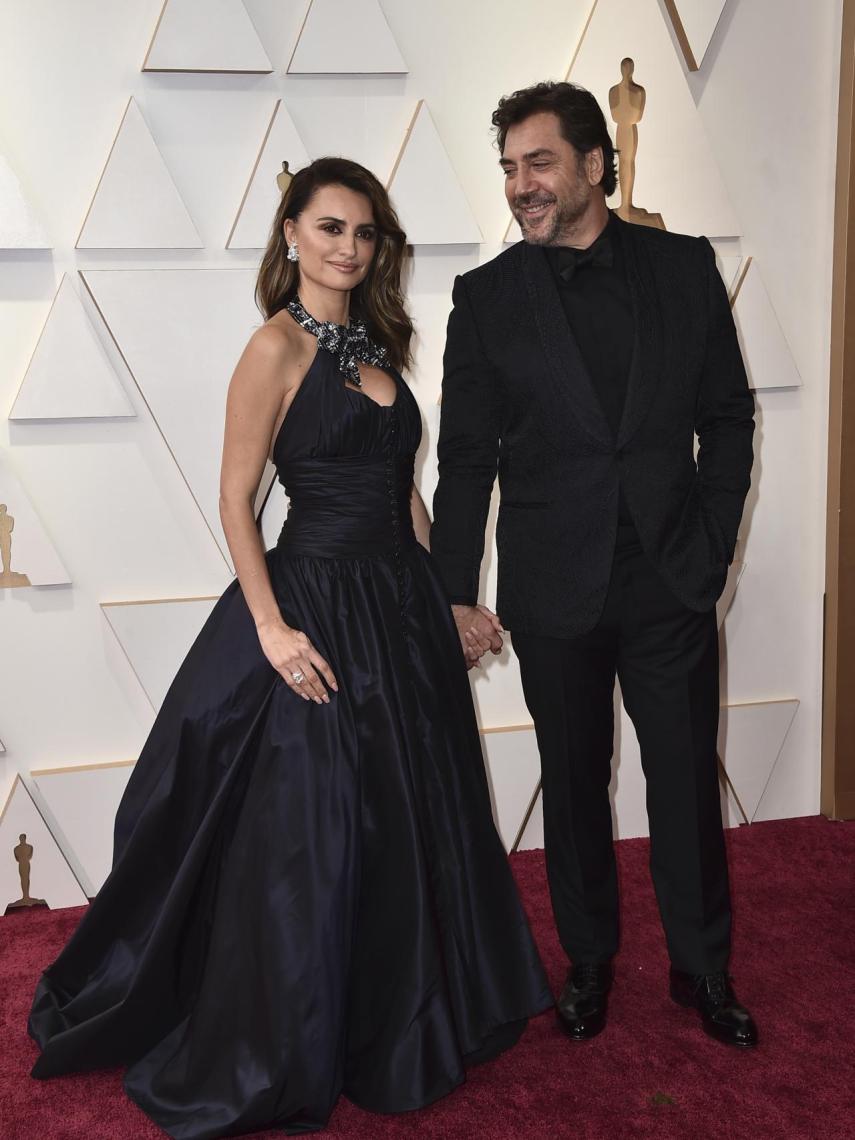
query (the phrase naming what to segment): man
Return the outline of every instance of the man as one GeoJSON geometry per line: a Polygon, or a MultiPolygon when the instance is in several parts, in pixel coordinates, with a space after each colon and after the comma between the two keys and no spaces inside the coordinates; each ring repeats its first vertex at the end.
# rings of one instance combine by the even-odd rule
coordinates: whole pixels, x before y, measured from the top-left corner
{"type": "Polygon", "coordinates": [[[566,83],[542,83],[502,99],[493,117],[509,203],[525,240],[455,282],[444,365],[438,484],[431,541],[470,664],[487,648],[499,650],[503,625],[511,631],[541,756],[547,872],[558,932],[572,964],[557,1006],[560,1022],[572,1039],[589,1039],[604,1027],[618,939],[618,899],[608,786],[613,743],[613,695],[616,676],[639,739],[647,786],[652,874],[671,961],[670,992],[675,1001],[699,1011],[705,1031],[723,1042],[747,1047],[757,1042],[755,1022],[736,999],[727,973],[731,917],[717,774],[718,650],[715,608],[733,552],[752,467],[753,407],[726,294],[708,241],[624,223],[605,207],[615,187],[614,153],[602,112],[590,92],[566,83]],[[497,472],[501,494],[498,522],[498,618],[476,604],[488,504],[497,472]]]}

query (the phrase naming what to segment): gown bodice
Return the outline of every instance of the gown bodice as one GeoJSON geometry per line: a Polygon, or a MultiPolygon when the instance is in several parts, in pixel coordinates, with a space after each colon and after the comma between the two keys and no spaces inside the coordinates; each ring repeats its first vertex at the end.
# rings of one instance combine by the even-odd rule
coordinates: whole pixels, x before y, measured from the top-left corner
{"type": "Polygon", "coordinates": [[[336,557],[393,553],[415,541],[411,520],[410,499],[415,453],[421,439],[421,420],[416,400],[399,374],[389,369],[398,390],[394,404],[384,407],[360,391],[347,386],[331,353],[320,347],[282,423],[273,446],[273,459],[279,479],[290,499],[289,512],[276,549],[283,554],[336,557]]]}

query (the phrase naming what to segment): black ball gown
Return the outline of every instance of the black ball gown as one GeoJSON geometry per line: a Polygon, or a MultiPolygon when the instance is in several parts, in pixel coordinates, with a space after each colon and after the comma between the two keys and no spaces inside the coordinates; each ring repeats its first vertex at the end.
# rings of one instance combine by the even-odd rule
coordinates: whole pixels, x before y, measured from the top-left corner
{"type": "Polygon", "coordinates": [[[183,663],[167,695],[127,787],[116,818],[113,870],[67,946],[40,979],[28,1026],[42,1052],[32,1072],[39,1077],[126,1064],[126,1093],[175,1140],[199,1140],[274,1127],[297,1134],[323,1128],[340,1092],[365,1108],[392,1113],[427,1105],[462,1082],[466,1064],[492,1056],[515,1041],[528,1018],[553,1001],[495,828],[465,665],[447,600],[428,553],[415,541],[408,500],[421,425],[415,398],[396,373],[396,403],[386,408],[346,385],[332,353],[320,347],[275,440],[274,461],[291,501],[287,522],[267,564],[284,620],[305,633],[335,671],[340,691],[322,706],[296,697],[264,657],[238,582],[227,588],[183,663]]]}

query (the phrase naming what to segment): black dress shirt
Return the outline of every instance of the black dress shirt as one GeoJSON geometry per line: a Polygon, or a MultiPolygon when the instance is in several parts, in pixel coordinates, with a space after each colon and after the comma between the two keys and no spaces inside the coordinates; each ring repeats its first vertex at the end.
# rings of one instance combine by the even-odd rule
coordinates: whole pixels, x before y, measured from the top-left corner
{"type": "MultiPolygon", "coordinates": [[[[611,214],[607,225],[595,242],[586,250],[552,246],[544,248],[557,285],[562,306],[609,425],[616,441],[624,405],[635,339],[634,315],[615,223],[611,214]]],[[[619,521],[623,524],[632,523],[621,491],[619,502],[619,521]]]]}

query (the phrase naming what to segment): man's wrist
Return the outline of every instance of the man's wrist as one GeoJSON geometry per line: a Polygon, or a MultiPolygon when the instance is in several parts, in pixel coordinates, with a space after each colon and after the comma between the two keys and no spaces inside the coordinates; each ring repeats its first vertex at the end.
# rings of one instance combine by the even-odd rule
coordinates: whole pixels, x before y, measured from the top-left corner
{"type": "Polygon", "coordinates": [[[470,613],[475,610],[475,606],[470,603],[465,603],[460,602],[451,604],[451,610],[453,618],[456,620],[467,618],[470,613]]]}

